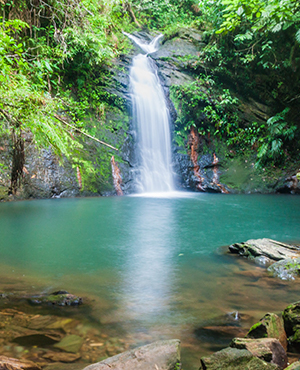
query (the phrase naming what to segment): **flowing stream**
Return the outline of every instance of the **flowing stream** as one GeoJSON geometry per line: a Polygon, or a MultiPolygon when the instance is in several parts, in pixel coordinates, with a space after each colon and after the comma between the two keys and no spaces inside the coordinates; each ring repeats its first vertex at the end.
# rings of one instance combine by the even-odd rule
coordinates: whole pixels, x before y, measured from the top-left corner
{"type": "MultiPolygon", "coordinates": [[[[75,312],[90,322],[109,338],[118,338],[133,347],[161,339],[179,338],[182,343],[182,356],[185,370],[199,369],[199,357],[226,346],[230,340],[204,328],[217,326],[225,322],[229,313],[238,311],[242,319],[237,322],[239,330],[246,330],[267,312],[280,312],[287,304],[299,299],[298,281],[284,281],[268,276],[265,269],[245,259],[223,253],[219,250],[221,246],[254,238],[268,237],[286,242],[300,241],[300,197],[285,195],[243,195],[201,194],[197,193],[180,198],[114,197],[40,200],[0,203],[0,292],[51,292],[62,289],[84,297],[84,304],[78,308],[62,308],[53,312],[75,312]]],[[[6,345],[0,342],[1,354],[6,345]]]]}
{"type": "Polygon", "coordinates": [[[149,43],[145,43],[136,37],[129,34],[125,34],[132,40],[143,50],[144,54],[139,54],[133,58],[132,65],[130,72],[130,81],[132,97],[133,111],[133,118],[137,131],[137,154],[140,161],[138,180],[138,191],[141,193],[151,193],[170,192],[174,189],[171,162],[171,143],[169,121],[169,115],[163,90],[158,77],[156,67],[153,61],[148,55],[153,52],[157,51],[159,41],[162,35],[158,36],[149,43]]]}

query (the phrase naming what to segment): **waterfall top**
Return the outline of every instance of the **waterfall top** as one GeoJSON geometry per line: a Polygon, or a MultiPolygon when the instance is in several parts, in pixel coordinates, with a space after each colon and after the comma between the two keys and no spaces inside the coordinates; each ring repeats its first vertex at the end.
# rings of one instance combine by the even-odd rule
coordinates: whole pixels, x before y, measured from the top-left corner
{"type": "Polygon", "coordinates": [[[146,43],[142,41],[142,40],[135,36],[125,32],[122,33],[127,36],[129,38],[136,44],[147,54],[153,53],[157,51],[158,49],[159,44],[159,40],[163,37],[163,34],[160,34],[153,39],[150,43],[146,43]]]}

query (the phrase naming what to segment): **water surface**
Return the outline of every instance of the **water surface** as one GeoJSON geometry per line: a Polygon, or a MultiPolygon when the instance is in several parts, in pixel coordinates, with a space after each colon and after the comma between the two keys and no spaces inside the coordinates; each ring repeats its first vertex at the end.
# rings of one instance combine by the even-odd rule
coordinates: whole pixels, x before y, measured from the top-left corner
{"type": "MultiPolygon", "coordinates": [[[[160,339],[179,338],[182,342],[185,368],[198,368],[198,357],[218,348],[217,339],[198,331],[199,327],[216,325],[223,320],[229,312],[238,310],[247,319],[240,326],[248,327],[268,311],[280,312],[288,303],[299,299],[296,282],[284,282],[268,276],[263,268],[237,257],[224,255],[219,247],[253,238],[267,237],[285,242],[296,242],[300,240],[300,197],[276,195],[237,195],[187,194],[183,197],[122,197],[40,200],[0,204],[0,246],[1,276],[17,280],[27,291],[65,289],[90,299],[92,308],[88,313],[89,319],[117,333],[134,346],[160,339]]],[[[9,289],[2,278],[1,289],[9,289]]],[[[82,309],[82,315],[88,314],[82,309]]]]}

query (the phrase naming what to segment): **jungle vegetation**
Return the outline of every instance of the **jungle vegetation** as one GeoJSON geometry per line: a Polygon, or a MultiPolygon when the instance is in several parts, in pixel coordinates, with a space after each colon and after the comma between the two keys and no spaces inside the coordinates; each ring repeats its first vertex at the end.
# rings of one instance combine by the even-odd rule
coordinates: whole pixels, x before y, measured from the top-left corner
{"type": "Polygon", "coordinates": [[[289,162],[299,162],[299,113],[300,92],[299,87],[300,49],[300,5],[298,0],[106,0],[0,0],[0,137],[9,143],[12,158],[11,173],[11,193],[15,192],[22,174],[28,140],[40,148],[50,147],[60,158],[67,158],[75,168],[79,168],[84,179],[100,178],[104,181],[109,175],[109,160],[112,152],[103,145],[96,145],[97,161],[104,164],[95,171],[95,163],[87,157],[83,132],[108,143],[111,139],[110,133],[122,127],[126,130],[126,118],[116,122],[106,120],[107,111],[114,110],[125,117],[126,108],[122,100],[106,91],[110,81],[109,67],[117,57],[128,52],[130,45],[122,31],[132,32],[144,29],[163,32],[167,38],[175,35],[178,29],[191,27],[202,31],[206,45],[194,64],[194,73],[198,74],[198,79],[190,85],[172,88],[172,95],[181,101],[181,113],[178,117],[176,129],[183,139],[191,126],[196,127],[201,135],[216,136],[237,153],[252,149],[258,165],[285,165],[289,162]],[[253,122],[246,126],[236,113],[239,102],[226,88],[214,94],[212,87],[224,81],[240,94],[248,90],[254,91],[258,98],[271,106],[272,114],[266,122],[253,122]],[[199,121],[199,114],[205,114],[206,120],[199,121]],[[205,94],[202,89],[203,85],[210,86],[205,94]],[[208,103],[198,105],[200,100],[208,103]]]}

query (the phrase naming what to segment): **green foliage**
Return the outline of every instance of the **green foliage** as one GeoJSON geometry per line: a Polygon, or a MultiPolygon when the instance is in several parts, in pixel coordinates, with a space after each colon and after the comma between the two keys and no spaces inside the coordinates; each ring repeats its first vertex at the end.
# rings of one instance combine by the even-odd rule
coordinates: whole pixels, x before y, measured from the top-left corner
{"type": "Polygon", "coordinates": [[[151,29],[164,29],[168,30],[169,27],[173,28],[175,24],[190,24],[192,20],[196,19],[197,15],[198,7],[197,0],[132,0],[130,3],[136,14],[140,22],[151,29]]]}
{"type": "Polygon", "coordinates": [[[265,1],[257,0],[222,0],[222,5],[225,7],[223,13],[223,22],[217,33],[232,31],[236,29],[237,27],[242,28],[243,26],[250,27],[252,31],[265,33],[268,32],[278,32],[286,29],[294,25],[300,21],[300,3],[296,0],[263,0],[265,1]]]}
{"type": "Polygon", "coordinates": [[[286,108],[281,112],[270,118],[267,122],[266,136],[262,140],[262,142],[257,154],[258,160],[257,165],[262,165],[271,160],[276,163],[280,163],[287,154],[285,150],[289,142],[294,138],[297,128],[295,125],[291,125],[286,122],[286,116],[290,109],[286,108]]]}
{"type": "Polygon", "coordinates": [[[213,135],[222,138],[226,137],[229,139],[233,134],[238,126],[238,118],[233,109],[238,102],[237,98],[232,97],[228,89],[219,90],[214,87],[215,81],[211,76],[201,75],[196,81],[183,86],[171,86],[171,97],[177,109],[178,116],[176,122],[176,140],[178,145],[182,146],[192,126],[197,128],[200,135],[213,135]]]}
{"type": "MultiPolygon", "coordinates": [[[[10,5],[0,4],[0,10],[5,17],[0,28],[0,133],[13,133],[22,139],[30,137],[38,148],[51,147],[56,154],[69,159],[75,169],[80,167],[83,184],[96,185],[96,179],[100,178],[99,182],[106,182],[110,175],[110,151],[93,142],[88,144],[91,151],[86,149],[87,140],[57,118],[57,114],[82,131],[96,136],[103,141],[112,141],[110,133],[121,128],[119,124],[106,123],[106,113],[113,105],[120,112],[124,109],[123,102],[117,97],[105,91],[109,82],[109,74],[106,67],[114,57],[126,48],[127,43],[121,32],[129,23],[120,1],[73,0],[51,1],[36,1],[28,8],[25,0],[17,0],[10,5]],[[31,24],[26,23],[22,19],[30,19],[31,24]],[[90,124],[93,119],[94,125],[90,124]]],[[[127,126],[124,118],[122,127],[127,126]]]]}

